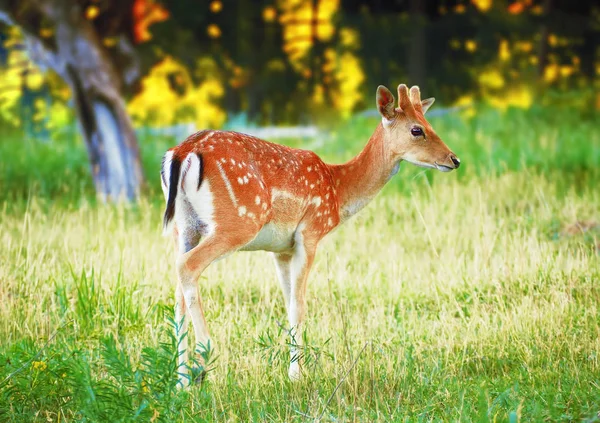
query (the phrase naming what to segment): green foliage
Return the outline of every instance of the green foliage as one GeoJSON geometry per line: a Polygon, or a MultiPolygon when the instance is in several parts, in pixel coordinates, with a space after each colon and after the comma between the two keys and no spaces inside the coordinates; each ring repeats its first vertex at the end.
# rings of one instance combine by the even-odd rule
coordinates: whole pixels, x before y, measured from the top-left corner
{"type": "Polygon", "coordinates": [[[23,340],[13,345],[0,355],[0,360],[6,364],[2,374],[9,374],[0,386],[0,417],[4,422],[31,421],[32,416],[46,417],[52,420],[101,421],[127,422],[134,421],[174,421],[186,400],[186,394],[178,392],[176,374],[176,345],[178,341],[172,334],[172,326],[164,327],[160,343],[156,346],[142,348],[137,365],[132,364],[131,357],[118,346],[119,342],[112,336],[104,337],[98,345],[98,351],[77,348],[77,339],[71,336],[74,326],[68,323],[61,328],[56,340],[39,352],[31,341],[23,340]]]}
{"type": "MultiPolygon", "coordinates": [[[[209,374],[203,383],[181,391],[176,386],[177,344],[191,340],[173,337],[172,307],[175,276],[171,241],[160,237],[160,217],[164,206],[157,173],[162,153],[173,140],[145,138],[141,144],[149,188],[138,205],[104,205],[94,203],[82,144],[66,140],[45,144],[11,138],[0,141],[1,155],[16,159],[0,161],[2,242],[0,253],[0,422],[294,421],[432,421],[596,421],[599,408],[600,270],[600,191],[600,139],[593,120],[563,110],[558,118],[554,109],[510,110],[503,114],[481,107],[472,119],[453,114],[431,118],[433,127],[463,161],[458,173],[440,174],[404,165],[373,204],[322,242],[309,283],[307,324],[300,358],[307,376],[297,384],[287,381],[288,339],[283,301],[269,255],[238,253],[210,266],[199,281],[216,354],[203,356],[209,374]]],[[[376,119],[356,118],[344,126],[329,128],[326,140],[287,140],[287,144],[315,149],[329,161],[340,162],[359,152],[377,123],[376,119]]]]}

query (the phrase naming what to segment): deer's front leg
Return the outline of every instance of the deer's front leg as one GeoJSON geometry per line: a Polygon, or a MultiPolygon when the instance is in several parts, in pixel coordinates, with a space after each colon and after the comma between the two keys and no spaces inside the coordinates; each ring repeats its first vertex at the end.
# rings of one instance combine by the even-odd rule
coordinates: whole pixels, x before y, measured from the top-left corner
{"type": "Polygon", "coordinates": [[[300,379],[301,374],[299,358],[301,353],[302,341],[302,325],[304,321],[306,313],[306,296],[305,298],[308,276],[314,259],[316,248],[316,242],[307,242],[302,236],[298,236],[296,240],[297,241],[289,264],[290,284],[289,297],[289,303],[287,308],[290,327],[291,343],[291,361],[288,373],[290,379],[295,380],[300,379]]]}

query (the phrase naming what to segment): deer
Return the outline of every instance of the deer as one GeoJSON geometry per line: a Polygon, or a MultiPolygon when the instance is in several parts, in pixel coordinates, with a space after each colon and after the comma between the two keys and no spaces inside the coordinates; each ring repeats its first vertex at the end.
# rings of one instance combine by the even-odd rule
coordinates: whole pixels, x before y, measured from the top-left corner
{"type": "MultiPolygon", "coordinates": [[[[424,115],[434,102],[435,98],[421,99],[419,87],[400,84],[398,88],[398,108],[392,93],[383,84],[376,89],[376,104],[381,120],[363,150],[345,164],[327,164],[313,151],[296,149],[262,140],[252,136],[230,131],[204,130],[190,136],[164,154],[161,171],[162,187],[166,202],[163,224],[166,236],[172,233],[175,241],[177,282],[175,294],[176,337],[187,333],[188,317],[192,321],[197,349],[199,367],[204,364],[201,352],[214,347],[208,329],[197,282],[201,274],[211,263],[233,252],[264,250],[272,253],[286,308],[291,342],[288,375],[293,382],[301,378],[300,352],[302,347],[301,331],[306,317],[306,299],[307,281],[319,243],[324,237],[367,205],[397,172],[402,161],[421,167],[447,172],[458,168],[461,162],[436,133],[424,115]]],[[[177,369],[179,386],[186,387],[192,382],[189,372],[187,342],[179,342],[177,369]]],[[[204,372],[195,382],[203,380],[204,372]]]]}

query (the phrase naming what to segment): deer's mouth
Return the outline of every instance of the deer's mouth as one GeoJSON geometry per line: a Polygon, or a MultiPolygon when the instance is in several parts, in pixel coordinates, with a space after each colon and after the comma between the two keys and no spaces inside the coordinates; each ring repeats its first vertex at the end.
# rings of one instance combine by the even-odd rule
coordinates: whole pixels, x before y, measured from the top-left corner
{"type": "Polygon", "coordinates": [[[444,172],[449,172],[455,169],[455,167],[451,167],[446,165],[439,164],[436,162],[435,161],[435,166],[439,171],[444,172]]]}

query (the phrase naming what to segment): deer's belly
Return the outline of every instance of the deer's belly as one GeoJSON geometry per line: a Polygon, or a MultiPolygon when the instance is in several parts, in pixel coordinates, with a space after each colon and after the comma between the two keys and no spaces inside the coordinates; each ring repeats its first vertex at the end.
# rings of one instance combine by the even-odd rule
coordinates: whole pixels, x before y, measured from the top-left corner
{"type": "Polygon", "coordinates": [[[279,225],[269,222],[262,227],[253,240],[240,249],[242,251],[251,251],[262,250],[274,252],[283,252],[291,250],[294,244],[294,234],[297,227],[292,227],[283,225],[279,225]]]}

